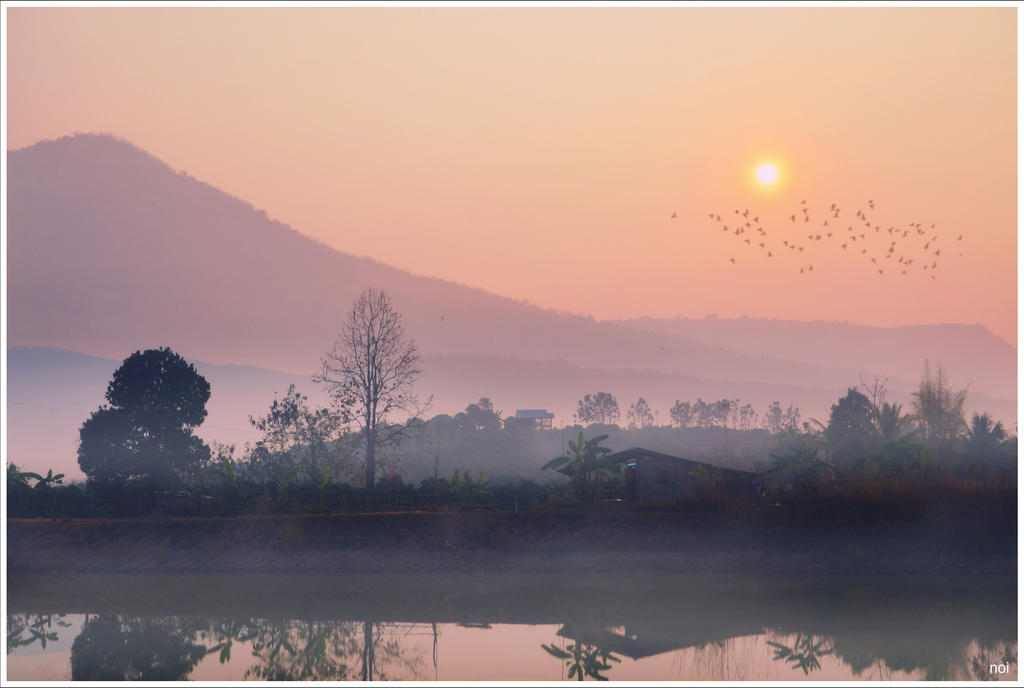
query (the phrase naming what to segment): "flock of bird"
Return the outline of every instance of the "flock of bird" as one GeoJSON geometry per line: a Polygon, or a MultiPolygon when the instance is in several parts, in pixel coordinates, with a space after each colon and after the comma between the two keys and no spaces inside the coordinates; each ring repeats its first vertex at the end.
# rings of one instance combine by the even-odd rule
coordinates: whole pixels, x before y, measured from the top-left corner
{"type": "MultiPolygon", "coordinates": [[[[806,201],[802,200],[798,209],[783,220],[783,228],[765,228],[766,223],[748,209],[737,208],[725,217],[715,212],[708,213],[708,219],[742,246],[756,251],[759,258],[772,259],[789,253],[799,258],[798,270],[801,275],[814,272],[811,253],[827,246],[860,259],[879,276],[890,274],[908,276],[917,272],[935,280],[940,261],[951,255],[949,248],[944,255],[934,223],[927,227],[920,222],[911,222],[901,226],[880,224],[862,208],[857,209],[851,219],[834,201],[826,210],[812,212],[806,201]]],[[[872,214],[875,210],[875,202],[869,199],[865,205],[872,214]]],[[[737,257],[728,257],[730,264],[737,264],[737,257]]],[[[669,219],[678,219],[674,211],[669,219]]],[[[962,242],[962,234],[955,239],[962,242]]]]}

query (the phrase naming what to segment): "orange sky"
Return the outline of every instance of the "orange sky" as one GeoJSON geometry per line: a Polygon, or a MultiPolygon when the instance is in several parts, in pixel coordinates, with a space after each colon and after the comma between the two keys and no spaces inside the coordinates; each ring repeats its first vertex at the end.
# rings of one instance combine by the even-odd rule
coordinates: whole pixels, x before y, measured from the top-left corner
{"type": "Polygon", "coordinates": [[[604,317],[736,315],[837,320],[883,325],[978,321],[1015,345],[1016,321],[1016,14],[1014,8],[709,8],[597,9],[281,8],[8,8],[8,149],[76,132],[111,132],[340,250],[554,308],[604,317]],[[738,205],[759,213],[774,236],[807,237],[787,220],[804,198],[814,211],[835,201],[851,215],[872,198],[880,224],[934,223],[944,249],[934,281],[924,271],[878,276],[863,257],[817,242],[801,260],[791,252],[768,259],[706,219],[711,210],[726,216],[738,205]],[[782,165],[780,187],[770,195],[754,187],[752,165],[766,157],[782,165]],[[814,273],[797,274],[804,261],[814,273]]]}

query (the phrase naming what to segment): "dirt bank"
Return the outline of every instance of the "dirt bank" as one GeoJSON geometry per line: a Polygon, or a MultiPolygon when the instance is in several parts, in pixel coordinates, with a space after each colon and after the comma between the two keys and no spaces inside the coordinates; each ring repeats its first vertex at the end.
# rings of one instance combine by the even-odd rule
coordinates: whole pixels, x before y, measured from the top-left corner
{"type": "Polygon", "coordinates": [[[588,512],[554,511],[523,513],[409,513],[317,516],[262,516],[231,518],[150,518],[127,520],[8,520],[8,570],[12,572],[241,572],[420,573],[443,572],[543,572],[731,574],[744,573],[819,576],[827,574],[902,575],[919,573],[951,575],[1011,574],[1016,572],[1016,512],[991,503],[926,514],[844,514],[835,510],[754,508],[739,510],[648,511],[628,508],[588,512]]]}

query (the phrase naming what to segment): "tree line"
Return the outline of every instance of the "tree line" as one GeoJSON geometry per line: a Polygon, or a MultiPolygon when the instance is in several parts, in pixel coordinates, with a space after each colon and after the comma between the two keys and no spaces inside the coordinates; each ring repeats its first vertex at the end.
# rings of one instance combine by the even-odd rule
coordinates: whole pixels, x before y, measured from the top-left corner
{"type": "MultiPolygon", "coordinates": [[[[194,434],[206,417],[211,385],[189,363],[169,347],[136,352],[125,359],[108,384],[104,402],[81,426],[78,462],[88,482],[72,490],[51,472],[45,477],[8,464],[7,478],[10,513],[141,513],[192,498],[214,497],[220,513],[252,510],[337,509],[380,504],[418,508],[444,503],[521,505],[562,503],[581,491],[557,477],[543,484],[531,479],[494,480],[535,454],[536,471],[552,456],[572,457],[558,431],[537,432],[533,421],[506,416],[485,396],[457,413],[425,417],[431,403],[419,401],[412,388],[420,372],[420,359],[386,293],[370,288],[357,299],[313,380],[330,391],[331,405],[317,408],[293,386],[273,399],[264,415],[248,418],[260,439],[244,448],[204,442],[194,434]],[[418,486],[402,481],[410,461],[440,464],[443,435],[446,470],[426,471],[418,486]],[[493,458],[488,475],[469,473],[470,463],[493,458]]],[[[934,371],[927,365],[909,411],[887,401],[884,381],[852,387],[832,407],[827,421],[803,420],[798,408],[775,401],[761,413],[737,399],[676,401],[667,413],[671,425],[660,425],[658,414],[642,396],[628,406],[622,429],[619,401],[607,391],[588,394],[578,401],[572,433],[641,433],[630,440],[670,453],[684,435],[653,436],[666,430],[701,432],[728,428],[761,443],[764,433],[774,438],[771,460],[745,468],[771,473],[798,475],[803,482],[827,485],[837,473],[873,475],[881,479],[940,471],[957,479],[975,479],[1016,469],[1016,437],[984,413],[964,420],[965,390],[952,390],[941,366],[934,371]]],[[[581,434],[576,448],[590,446],[581,434]]]]}
{"type": "MultiPolygon", "coordinates": [[[[707,402],[700,398],[693,402],[676,400],[668,413],[672,425],[678,428],[704,428],[719,427],[746,430],[761,427],[775,433],[798,429],[801,417],[799,409],[791,404],[785,410],[778,401],[772,402],[763,414],[758,414],[750,403],[742,404],[739,399],[724,399],[707,402]]],[[[574,419],[584,424],[616,425],[621,417],[619,403],[615,396],[606,392],[597,392],[578,401],[574,419]]],[[[660,414],[652,408],[644,397],[640,397],[628,406],[626,414],[626,427],[630,429],[641,429],[655,426],[660,414]]]]}

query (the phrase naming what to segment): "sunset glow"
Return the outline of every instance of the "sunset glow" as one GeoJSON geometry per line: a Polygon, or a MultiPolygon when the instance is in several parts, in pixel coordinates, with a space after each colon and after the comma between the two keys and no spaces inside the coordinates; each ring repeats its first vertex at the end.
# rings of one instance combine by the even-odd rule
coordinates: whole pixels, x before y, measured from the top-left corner
{"type": "Polygon", "coordinates": [[[12,149],[77,132],[110,132],[339,250],[548,307],[597,317],[738,315],[821,319],[821,299],[830,301],[829,318],[879,325],[978,321],[1012,343],[1016,340],[1016,48],[1014,8],[736,8],[484,9],[398,9],[49,8],[9,8],[8,146],[12,149]],[[765,203],[758,212],[787,218],[794,202],[854,204],[875,197],[893,221],[920,221],[963,237],[964,258],[927,286],[915,282],[902,299],[890,299],[884,279],[868,284],[835,253],[816,266],[817,289],[809,290],[774,264],[748,263],[744,280],[704,289],[700,304],[678,297],[698,285],[717,284],[728,249],[712,231],[673,232],[668,246],[658,242],[662,227],[641,220],[689,208],[698,217],[739,204],[765,203]],[[766,141],[788,159],[750,158],[766,141]],[[756,169],[769,161],[777,171],[774,183],[760,182],[756,169]],[[562,260],[535,269],[538,256],[565,256],[562,260]],[[766,53],[767,44],[788,46],[766,53]]]}
{"type": "Polygon", "coordinates": [[[7,0],[4,16],[3,398],[0,445],[6,460],[7,681],[340,682],[677,682],[1018,680],[1018,155],[1018,3],[578,3],[269,2],[109,3],[7,0]]]}

